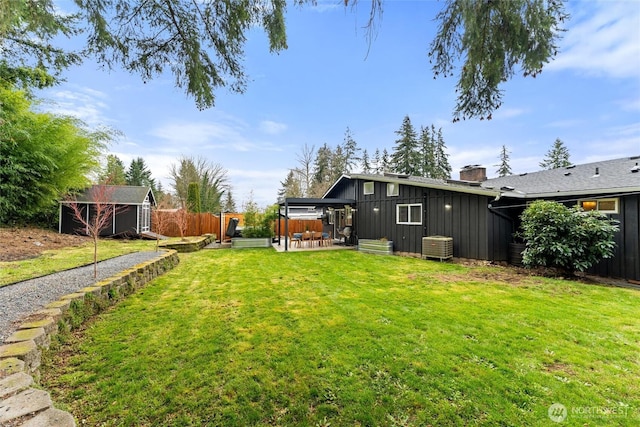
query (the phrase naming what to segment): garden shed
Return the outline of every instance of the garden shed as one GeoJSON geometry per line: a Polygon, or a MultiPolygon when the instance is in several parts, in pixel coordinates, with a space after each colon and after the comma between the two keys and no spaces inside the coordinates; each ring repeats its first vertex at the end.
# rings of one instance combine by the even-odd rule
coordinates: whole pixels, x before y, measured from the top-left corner
{"type": "Polygon", "coordinates": [[[95,211],[96,199],[98,194],[106,198],[105,202],[115,207],[115,213],[110,222],[101,232],[101,236],[112,236],[116,235],[127,236],[136,236],[151,230],[151,207],[156,204],[152,189],[144,186],[114,186],[94,185],[77,195],[76,200],[60,200],[59,219],[59,232],[67,234],[87,234],[82,225],[75,217],[70,205],[74,202],[78,204],[84,214],[88,220],[95,211]]]}

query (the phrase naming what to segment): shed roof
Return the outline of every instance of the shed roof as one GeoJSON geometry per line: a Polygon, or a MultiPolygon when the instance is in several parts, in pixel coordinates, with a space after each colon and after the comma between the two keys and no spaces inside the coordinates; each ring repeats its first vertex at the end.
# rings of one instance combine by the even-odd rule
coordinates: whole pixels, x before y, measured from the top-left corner
{"type": "Polygon", "coordinates": [[[503,197],[534,198],[573,195],[585,195],[612,194],[636,192],[640,191],[640,156],[634,156],[610,160],[607,160],[555,169],[489,179],[481,183],[482,188],[501,191],[503,197]]]}
{"type": "MultiPolygon", "coordinates": [[[[111,203],[126,205],[142,205],[148,194],[151,204],[155,204],[155,199],[151,188],[143,186],[112,186],[95,185],[78,194],[75,200],[80,203],[95,203],[94,195],[99,187],[107,187],[109,192],[113,191],[110,195],[111,203]]],[[[66,201],[61,202],[65,203],[66,201]]]]}

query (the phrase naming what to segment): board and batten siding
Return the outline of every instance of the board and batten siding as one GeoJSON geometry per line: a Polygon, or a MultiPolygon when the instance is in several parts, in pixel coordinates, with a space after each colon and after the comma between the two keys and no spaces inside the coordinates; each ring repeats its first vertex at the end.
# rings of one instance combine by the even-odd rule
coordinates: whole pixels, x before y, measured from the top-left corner
{"type": "Polygon", "coordinates": [[[488,260],[507,260],[508,244],[513,229],[510,221],[491,212],[488,207],[491,201],[491,197],[451,191],[432,189],[408,184],[399,184],[398,196],[387,196],[387,183],[374,181],[374,194],[364,195],[363,190],[364,182],[372,182],[358,179],[349,181],[333,192],[331,197],[355,198],[357,202],[356,223],[356,231],[358,238],[371,239],[385,238],[394,242],[394,251],[421,254],[423,236],[439,235],[453,237],[454,257],[488,260]],[[397,204],[422,204],[423,215],[421,225],[405,225],[396,223],[397,204]]]}

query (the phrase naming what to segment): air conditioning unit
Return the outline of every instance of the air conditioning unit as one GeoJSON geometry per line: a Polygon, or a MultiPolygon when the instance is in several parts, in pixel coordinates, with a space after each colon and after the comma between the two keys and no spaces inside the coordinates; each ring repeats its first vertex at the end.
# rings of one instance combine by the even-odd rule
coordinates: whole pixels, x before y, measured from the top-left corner
{"type": "Polygon", "coordinates": [[[423,237],[422,242],[422,259],[433,258],[437,258],[441,261],[453,257],[453,241],[452,237],[438,236],[429,236],[427,237],[423,237]]]}

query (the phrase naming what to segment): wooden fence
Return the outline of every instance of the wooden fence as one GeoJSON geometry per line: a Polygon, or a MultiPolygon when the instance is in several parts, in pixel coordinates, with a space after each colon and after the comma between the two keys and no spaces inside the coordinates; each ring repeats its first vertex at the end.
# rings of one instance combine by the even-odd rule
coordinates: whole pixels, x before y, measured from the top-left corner
{"type": "MultiPolygon", "coordinates": [[[[240,227],[244,227],[244,215],[241,213],[223,213],[224,223],[221,229],[221,216],[208,213],[187,213],[187,228],[185,236],[199,236],[205,234],[216,234],[218,241],[221,237],[226,238],[224,235],[228,227],[231,218],[238,218],[240,227]]],[[[180,231],[177,225],[170,220],[175,211],[171,210],[157,211],[157,215],[161,216],[160,223],[167,224],[162,232],[157,231],[157,224],[152,219],[152,231],[170,237],[180,237],[180,231]]],[[[288,226],[290,233],[308,231],[322,231],[322,220],[311,220],[289,219],[288,226]]],[[[285,220],[280,218],[280,234],[285,235],[285,220]]],[[[278,230],[277,221],[274,221],[274,232],[277,236],[278,230]]]]}

